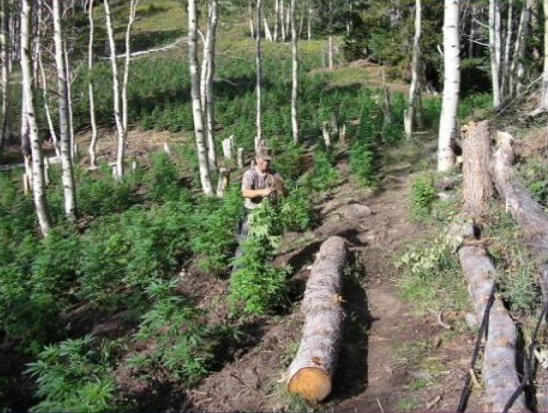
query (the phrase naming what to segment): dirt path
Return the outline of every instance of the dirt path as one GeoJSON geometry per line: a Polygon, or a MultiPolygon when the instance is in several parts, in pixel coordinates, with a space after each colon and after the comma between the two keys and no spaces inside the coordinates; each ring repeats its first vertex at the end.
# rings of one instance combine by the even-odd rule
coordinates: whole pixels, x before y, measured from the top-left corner
{"type": "Polygon", "coordinates": [[[346,162],[342,161],[339,165],[344,182],[325,198],[321,211],[322,225],[311,234],[300,234],[299,238],[288,236],[287,242],[304,244],[281,255],[281,261],[291,262],[298,271],[292,280],[298,292],[290,314],[267,320],[260,330],[256,348],[243,349],[239,357],[220,371],[211,375],[197,388],[191,391],[186,408],[193,411],[303,411],[310,408],[321,411],[354,412],[420,410],[455,410],[473,338],[466,335],[447,336],[434,317],[416,317],[410,303],[402,301],[397,283],[401,277],[393,264],[407,243],[426,234],[426,229],[410,221],[408,194],[410,183],[410,164],[388,170],[380,194],[371,194],[357,188],[349,181],[346,162]],[[351,242],[356,268],[345,282],[344,298],[347,321],[333,393],[325,404],[309,407],[290,398],[284,393],[284,374],[298,345],[302,320],[299,309],[299,303],[309,266],[322,239],[334,234],[342,234],[351,242]]]}

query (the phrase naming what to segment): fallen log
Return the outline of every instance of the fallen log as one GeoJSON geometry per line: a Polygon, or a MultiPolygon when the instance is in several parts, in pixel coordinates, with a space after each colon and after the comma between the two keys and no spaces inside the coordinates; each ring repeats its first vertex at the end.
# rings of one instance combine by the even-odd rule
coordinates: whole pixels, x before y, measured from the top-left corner
{"type": "Polygon", "coordinates": [[[332,387],[332,380],[337,360],[339,345],[342,333],[344,314],[341,296],[342,275],[346,260],[346,242],[344,238],[333,236],[326,240],[321,246],[317,257],[311,269],[302,304],[302,311],[305,316],[305,323],[302,332],[302,337],[297,354],[288,370],[288,392],[299,395],[309,401],[322,401],[330,394],[332,387]]]}
{"type": "MultiPolygon", "coordinates": [[[[517,333],[515,326],[500,298],[496,297],[489,314],[487,339],[485,345],[482,374],[486,388],[486,392],[491,404],[488,411],[503,411],[506,404],[520,383],[516,368],[516,355],[517,333]]],[[[493,264],[484,248],[476,245],[462,245],[458,253],[460,262],[468,282],[468,289],[473,302],[477,320],[481,324],[494,281],[491,277],[495,272],[493,264]]],[[[527,411],[524,396],[520,395],[516,400],[510,411],[527,411]]]]}
{"type": "Polygon", "coordinates": [[[513,137],[508,133],[498,131],[497,136],[498,147],[494,155],[491,167],[493,180],[499,194],[506,204],[506,208],[511,214],[522,230],[528,243],[543,262],[541,264],[540,283],[544,298],[548,300],[548,217],[541,206],[532,198],[527,190],[520,181],[512,165],[514,161],[514,155],[512,147],[513,137]]]}

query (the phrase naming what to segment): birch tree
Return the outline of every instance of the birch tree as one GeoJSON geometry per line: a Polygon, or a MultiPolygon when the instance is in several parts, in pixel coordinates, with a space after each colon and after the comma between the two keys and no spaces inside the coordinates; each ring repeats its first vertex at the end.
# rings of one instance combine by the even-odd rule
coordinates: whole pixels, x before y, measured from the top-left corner
{"type": "Polygon", "coordinates": [[[438,160],[437,169],[442,172],[450,170],[455,165],[455,155],[452,148],[452,142],[457,130],[457,115],[460,87],[460,55],[459,32],[459,0],[445,0],[444,7],[443,43],[444,49],[444,83],[441,113],[438,140],[438,160]]]}
{"type": "Polygon", "coordinates": [[[200,78],[197,53],[197,19],[196,0],[188,0],[188,33],[189,63],[192,105],[194,128],[199,166],[200,178],[203,192],[207,195],[213,195],[213,190],[208,162],[208,158],[206,140],[204,132],[204,120],[201,106],[200,95],[200,78]]]}
{"type": "Polygon", "coordinates": [[[10,75],[9,53],[11,40],[9,34],[10,16],[10,12],[8,0],[1,0],[0,5],[0,22],[1,26],[0,31],[0,40],[2,69],[1,77],[2,87],[2,125],[0,133],[0,150],[11,133],[11,114],[10,81],[9,83],[10,75]]]}
{"type": "Polygon", "coordinates": [[[524,64],[526,48],[526,41],[528,37],[530,20],[531,20],[531,9],[533,0],[526,0],[523,5],[517,32],[516,41],[514,47],[513,56],[511,64],[510,75],[509,79],[510,83],[509,87],[511,95],[522,92],[525,87],[524,77],[525,75],[525,64],[524,64]]]}
{"type": "Polygon", "coordinates": [[[513,28],[513,0],[509,0],[508,4],[508,8],[506,24],[506,28],[503,59],[501,71],[502,71],[502,81],[500,87],[502,98],[508,94],[509,78],[511,65],[510,62],[510,56],[512,36],[513,28]]]}
{"type": "MultiPolygon", "coordinates": [[[[262,140],[262,100],[261,96],[262,78],[262,64],[261,41],[261,37],[260,24],[257,25],[256,48],[256,129],[255,148],[257,152],[259,148],[259,144],[262,140]]],[[[261,15],[261,0],[256,0],[256,21],[260,23],[261,15]]],[[[282,40],[284,40],[284,31],[282,31],[282,40]]],[[[282,9],[283,11],[283,0],[281,0],[282,9]]],[[[283,21],[282,26],[283,28],[283,21]]]]}
{"type": "Polygon", "coordinates": [[[329,6],[328,29],[328,68],[331,69],[333,68],[333,15],[334,9],[333,4],[333,0],[329,0],[329,6]]]}
{"type": "Polygon", "coordinates": [[[299,86],[298,77],[299,64],[298,55],[298,40],[296,22],[296,0],[291,0],[290,12],[292,43],[292,83],[291,106],[291,115],[292,125],[293,141],[297,144],[299,140],[298,97],[298,90],[299,86]]]}
{"type": "Polygon", "coordinates": [[[98,136],[95,112],[94,90],[93,77],[93,56],[94,34],[94,21],[93,12],[94,0],[90,0],[88,7],[89,34],[88,51],[88,94],[90,109],[90,120],[92,131],[92,136],[88,152],[90,157],[90,168],[94,169],[97,167],[96,162],[96,152],[97,134],[98,136]]]}
{"type": "Polygon", "coordinates": [[[31,47],[32,3],[28,0],[21,0],[21,60],[22,82],[22,91],[24,102],[22,120],[27,124],[32,156],[32,183],[34,204],[41,232],[44,237],[48,236],[51,226],[48,211],[48,207],[45,188],[43,157],[40,139],[39,139],[37,123],[35,115],[35,105],[33,91],[33,78],[31,58],[32,52],[31,47]]]}
{"type": "Polygon", "coordinates": [[[200,88],[201,94],[202,113],[207,126],[207,140],[208,164],[211,172],[217,171],[217,159],[215,141],[215,120],[214,97],[214,92],[213,88],[214,84],[215,64],[216,33],[218,21],[218,0],[209,0],[208,22],[207,31],[204,43],[202,71],[200,88]]]}
{"type": "Polygon", "coordinates": [[[493,104],[494,107],[498,107],[501,101],[500,90],[501,51],[500,24],[500,7],[497,0],[489,0],[489,47],[491,63],[491,76],[492,82],[493,104]]]}
{"type": "Polygon", "coordinates": [[[66,217],[73,222],[76,220],[76,199],[72,158],[72,150],[70,132],[68,105],[69,98],[68,91],[68,83],[65,56],[63,42],[63,33],[61,21],[61,7],[60,0],[53,0],[53,7],[52,11],[53,15],[55,51],[55,57],[57,72],[57,85],[59,116],[59,131],[61,155],[62,179],[64,195],[64,208],[66,217]]]}
{"type": "Polygon", "coordinates": [[[131,53],[130,44],[131,29],[135,19],[138,0],[131,0],[129,6],[129,17],[126,29],[125,43],[126,49],[122,85],[120,86],[116,47],[115,42],[109,0],[104,0],[105,17],[110,48],[110,55],[113,83],[114,114],[117,131],[117,146],[116,171],[116,176],[118,180],[123,179],[124,173],[124,165],[125,149],[127,140],[128,126],[127,97],[127,88],[129,77],[129,70],[131,53]]]}
{"type": "Polygon", "coordinates": [[[544,18],[544,49],[543,54],[544,58],[543,67],[542,92],[540,107],[544,110],[548,110],[548,0],[543,0],[544,18]]]}
{"type": "Polygon", "coordinates": [[[422,5],[421,0],[416,0],[415,13],[415,32],[413,44],[412,71],[412,78],[409,93],[408,107],[404,115],[404,127],[407,138],[410,138],[412,135],[416,112],[421,109],[416,106],[421,103],[419,98],[420,90],[419,72],[420,68],[420,42],[422,30],[422,5]]]}

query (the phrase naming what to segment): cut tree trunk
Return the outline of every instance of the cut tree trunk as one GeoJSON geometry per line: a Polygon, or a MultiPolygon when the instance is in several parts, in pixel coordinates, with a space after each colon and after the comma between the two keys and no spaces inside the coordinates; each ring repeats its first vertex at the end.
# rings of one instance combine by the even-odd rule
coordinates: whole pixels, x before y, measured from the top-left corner
{"type": "Polygon", "coordinates": [[[230,182],[230,169],[223,167],[219,169],[219,178],[216,192],[216,196],[221,198],[223,197],[226,190],[229,186],[230,182]]]}
{"type": "Polygon", "coordinates": [[[488,205],[488,201],[492,198],[494,191],[489,169],[489,164],[491,157],[491,137],[488,120],[477,123],[471,122],[466,127],[466,131],[463,142],[463,175],[464,179],[463,186],[464,212],[473,217],[476,222],[480,220],[483,215],[487,210],[488,205]]]}
{"type": "Polygon", "coordinates": [[[498,131],[497,135],[498,147],[495,153],[492,165],[492,177],[498,191],[506,206],[523,231],[527,241],[542,261],[540,283],[544,297],[548,299],[548,217],[544,212],[542,206],[532,199],[527,190],[521,183],[512,167],[514,160],[514,155],[511,144],[513,139],[510,134],[498,131]]]}
{"type": "MultiPolygon", "coordinates": [[[[520,384],[516,368],[516,353],[517,333],[516,328],[505,307],[499,298],[495,298],[489,314],[487,339],[485,345],[482,377],[486,387],[486,392],[491,404],[488,411],[502,411],[515,390],[520,384]]],[[[468,287],[473,303],[478,322],[481,323],[494,281],[490,277],[496,272],[493,264],[484,248],[471,245],[464,245],[458,250],[459,259],[468,282],[468,287]]],[[[519,395],[510,411],[528,412],[523,395],[519,395]]]]}
{"type": "Polygon", "coordinates": [[[302,333],[302,337],[297,354],[290,366],[288,371],[289,375],[288,388],[289,392],[297,394],[310,401],[322,401],[330,394],[332,387],[332,380],[336,365],[344,318],[344,311],[341,305],[342,300],[340,295],[342,283],[343,270],[346,263],[346,243],[343,237],[333,236],[326,240],[322,245],[311,270],[311,274],[308,280],[301,308],[305,316],[305,322],[302,333]]]}

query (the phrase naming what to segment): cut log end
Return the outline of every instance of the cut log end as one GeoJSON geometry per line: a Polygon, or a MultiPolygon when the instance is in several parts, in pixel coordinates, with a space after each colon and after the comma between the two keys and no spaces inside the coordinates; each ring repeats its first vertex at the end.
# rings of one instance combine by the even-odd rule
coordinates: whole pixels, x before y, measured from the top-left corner
{"type": "Polygon", "coordinates": [[[325,399],[330,394],[332,387],[331,380],[327,373],[320,368],[306,367],[298,371],[291,379],[288,385],[288,389],[290,393],[299,395],[306,400],[314,402],[319,402],[325,399]]]}

